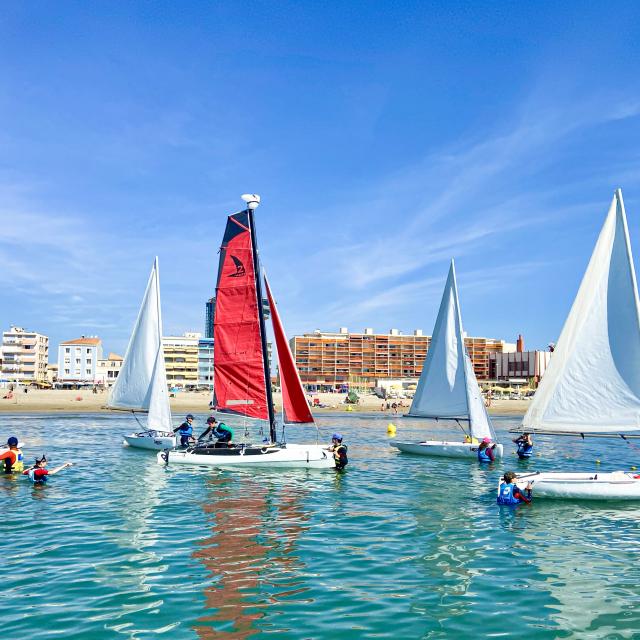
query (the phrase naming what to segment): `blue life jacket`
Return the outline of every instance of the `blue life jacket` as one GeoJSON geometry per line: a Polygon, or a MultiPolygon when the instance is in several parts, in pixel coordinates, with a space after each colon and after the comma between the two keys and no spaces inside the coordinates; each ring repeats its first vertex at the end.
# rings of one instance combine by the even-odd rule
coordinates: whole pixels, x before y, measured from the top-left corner
{"type": "Polygon", "coordinates": [[[185,422],[181,424],[179,428],[179,432],[181,436],[191,436],[193,432],[193,428],[192,425],[185,421],[185,422]]]}
{"type": "Polygon", "coordinates": [[[532,455],[533,445],[529,445],[521,441],[518,445],[517,453],[520,458],[530,458],[532,455]]]}
{"type": "Polygon", "coordinates": [[[479,462],[485,463],[489,463],[493,461],[491,459],[489,456],[486,452],[488,448],[487,446],[486,448],[482,449],[478,448],[478,458],[479,462]]]}
{"type": "Polygon", "coordinates": [[[502,483],[499,490],[499,494],[497,498],[497,503],[501,505],[513,505],[520,504],[522,501],[514,496],[514,490],[516,487],[515,483],[502,483]]]}
{"type": "Polygon", "coordinates": [[[44,484],[48,481],[48,476],[47,474],[36,476],[35,473],[36,469],[32,468],[27,473],[29,480],[35,484],[44,484]]]}

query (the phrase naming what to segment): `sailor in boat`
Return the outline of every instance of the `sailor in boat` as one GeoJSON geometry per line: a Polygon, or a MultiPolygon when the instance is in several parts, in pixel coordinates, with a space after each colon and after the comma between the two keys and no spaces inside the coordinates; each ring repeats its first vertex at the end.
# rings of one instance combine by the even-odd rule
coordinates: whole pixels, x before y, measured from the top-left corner
{"type": "Polygon", "coordinates": [[[193,438],[193,426],[194,417],[192,414],[188,414],[185,419],[185,421],[175,429],[172,432],[180,434],[180,446],[184,447],[188,447],[190,443],[193,438]]]}
{"type": "Polygon", "coordinates": [[[491,442],[491,438],[485,437],[481,442],[478,448],[478,461],[482,463],[492,463],[495,459],[494,449],[496,448],[496,444],[491,442]]]}
{"type": "Polygon", "coordinates": [[[216,438],[216,446],[227,447],[229,446],[233,437],[233,430],[223,422],[218,422],[215,417],[212,416],[207,419],[207,428],[198,438],[199,443],[204,441],[208,437],[209,442],[214,438],[216,438]]]}
{"type": "Polygon", "coordinates": [[[66,468],[70,467],[74,463],[67,462],[49,471],[46,467],[48,462],[45,455],[40,458],[36,458],[35,463],[33,466],[23,471],[23,475],[28,476],[29,480],[36,485],[42,485],[46,484],[49,475],[53,475],[66,468]]]}
{"type": "Polygon", "coordinates": [[[332,440],[331,444],[327,449],[333,453],[336,469],[340,470],[345,468],[348,463],[347,450],[347,446],[343,442],[343,436],[337,432],[332,435],[332,440]]]}
{"type": "Polygon", "coordinates": [[[9,474],[15,471],[23,471],[23,454],[19,446],[19,442],[16,436],[8,437],[7,444],[8,449],[0,454],[0,461],[4,461],[4,472],[9,474]]]}
{"type": "Polygon", "coordinates": [[[503,481],[500,485],[499,491],[497,499],[497,504],[502,505],[515,505],[523,503],[529,504],[532,500],[531,491],[531,484],[529,483],[526,488],[524,493],[519,489],[515,483],[516,474],[511,471],[507,471],[503,477],[503,481]]]}
{"type": "Polygon", "coordinates": [[[530,433],[525,432],[513,441],[517,446],[517,454],[520,460],[524,460],[528,459],[532,456],[533,446],[533,441],[530,433]]]}

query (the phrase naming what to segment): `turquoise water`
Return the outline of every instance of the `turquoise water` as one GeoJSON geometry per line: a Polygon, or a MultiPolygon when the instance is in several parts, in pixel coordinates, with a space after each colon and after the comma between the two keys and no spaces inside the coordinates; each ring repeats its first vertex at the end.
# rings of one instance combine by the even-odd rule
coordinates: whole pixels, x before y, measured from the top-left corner
{"type": "MultiPolygon", "coordinates": [[[[413,457],[388,448],[386,432],[388,416],[323,416],[318,421],[325,438],[338,428],[348,441],[351,462],[346,472],[306,471],[250,472],[158,467],[153,454],[122,447],[120,435],[133,429],[128,417],[100,415],[54,417],[0,416],[0,438],[16,433],[24,441],[28,458],[46,452],[53,466],[70,459],[77,465],[53,477],[47,487],[33,487],[24,478],[0,477],[0,498],[5,516],[0,524],[3,583],[0,598],[3,638],[145,639],[254,638],[276,634],[282,639],[333,638],[640,638],[640,505],[539,501],[529,507],[501,508],[494,503],[498,477],[507,468],[591,470],[599,458],[601,470],[627,469],[640,461],[640,450],[620,441],[537,438],[537,452],[546,454],[527,463],[518,462],[508,444],[506,462],[488,470],[473,462],[413,457]]],[[[397,418],[398,438],[425,437],[425,423],[397,418]]],[[[499,434],[517,421],[497,419],[499,434]]]]}

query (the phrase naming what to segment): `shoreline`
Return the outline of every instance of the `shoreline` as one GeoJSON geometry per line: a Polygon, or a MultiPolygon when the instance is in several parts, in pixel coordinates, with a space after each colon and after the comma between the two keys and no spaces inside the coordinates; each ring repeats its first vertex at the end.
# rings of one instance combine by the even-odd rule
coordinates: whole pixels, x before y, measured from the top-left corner
{"type": "MultiPolygon", "coordinates": [[[[19,392],[11,399],[3,399],[8,390],[0,390],[0,414],[40,414],[121,413],[126,416],[127,411],[113,410],[106,407],[108,395],[104,393],[94,394],[90,391],[56,390],[31,390],[27,394],[19,392]]],[[[396,414],[392,409],[381,411],[382,399],[372,395],[361,395],[359,405],[344,405],[345,394],[322,393],[313,395],[318,398],[322,406],[312,407],[312,413],[317,416],[330,415],[334,413],[371,414],[383,415],[391,420],[400,418],[409,410],[410,400],[403,400],[396,414]]],[[[178,416],[182,413],[209,413],[210,392],[180,392],[170,399],[172,415],[178,416]]],[[[488,411],[491,416],[523,416],[529,405],[529,400],[494,400],[488,411]]],[[[277,410],[282,406],[280,393],[274,393],[274,400],[277,410]]],[[[390,399],[390,403],[400,401],[390,399]]]]}

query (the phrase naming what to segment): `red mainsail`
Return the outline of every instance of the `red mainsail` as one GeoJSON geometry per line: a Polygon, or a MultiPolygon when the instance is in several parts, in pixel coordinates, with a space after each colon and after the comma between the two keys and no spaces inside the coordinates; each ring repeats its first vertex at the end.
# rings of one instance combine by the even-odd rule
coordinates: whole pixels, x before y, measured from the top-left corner
{"type": "Polygon", "coordinates": [[[255,258],[253,254],[249,215],[246,211],[229,216],[221,248],[216,293],[214,328],[214,391],[213,404],[215,410],[243,415],[258,419],[269,420],[259,312],[257,298],[255,258]]]}
{"type": "Polygon", "coordinates": [[[302,386],[300,378],[277,309],[268,281],[265,276],[266,290],[270,309],[278,356],[283,405],[284,423],[312,423],[314,420],[309,408],[302,386]]]}

